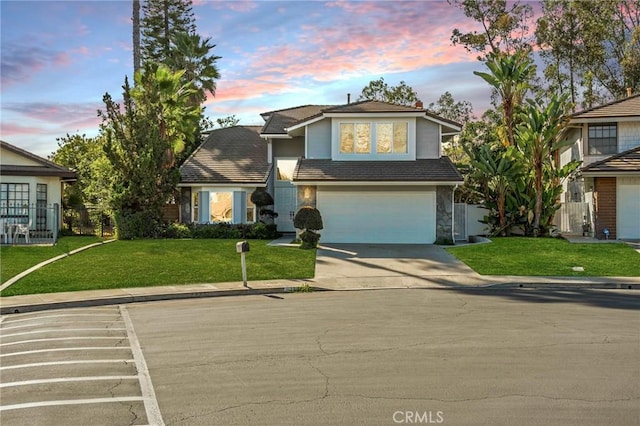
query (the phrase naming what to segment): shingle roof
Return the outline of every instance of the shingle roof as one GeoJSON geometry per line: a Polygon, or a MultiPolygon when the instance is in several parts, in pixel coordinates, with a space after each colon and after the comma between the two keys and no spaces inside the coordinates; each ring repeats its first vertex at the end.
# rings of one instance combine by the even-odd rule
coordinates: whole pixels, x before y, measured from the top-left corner
{"type": "Polygon", "coordinates": [[[327,159],[300,159],[294,174],[293,181],[360,182],[443,182],[460,183],[464,180],[448,157],[442,157],[438,159],[421,159],[413,161],[334,161],[327,159]]]}
{"type": "Polygon", "coordinates": [[[571,116],[572,119],[604,118],[627,117],[640,117],[640,93],[632,96],[579,112],[576,113],[571,116]]]}
{"type": "Polygon", "coordinates": [[[311,117],[319,115],[325,109],[332,106],[328,105],[306,105],[282,110],[268,112],[261,114],[264,118],[268,117],[266,122],[262,128],[261,133],[264,134],[285,134],[287,133],[285,129],[298,122],[303,121],[311,117]]]}
{"type": "Polygon", "coordinates": [[[263,134],[287,134],[286,129],[293,126],[315,118],[320,117],[325,113],[337,114],[370,113],[422,113],[429,117],[449,124],[455,127],[461,128],[461,124],[439,116],[425,109],[411,106],[407,106],[378,101],[373,101],[367,100],[341,105],[308,105],[287,109],[269,112],[261,114],[267,121],[260,132],[263,134]]]}
{"type": "Polygon", "coordinates": [[[11,176],[56,176],[73,180],[76,176],[75,172],[67,168],[29,152],[23,149],[0,140],[0,146],[1,150],[8,150],[31,160],[39,165],[35,166],[27,165],[19,165],[3,164],[0,170],[0,175],[11,176]]]}
{"type": "Polygon", "coordinates": [[[592,163],[582,168],[582,172],[587,174],[596,173],[636,173],[640,172],[640,146],[612,156],[600,161],[592,163]]]}
{"type": "Polygon", "coordinates": [[[260,126],[236,126],[212,130],[207,139],[185,162],[180,168],[182,183],[237,184],[264,185],[268,178],[271,168],[267,158],[267,145],[260,135],[260,126]]]}

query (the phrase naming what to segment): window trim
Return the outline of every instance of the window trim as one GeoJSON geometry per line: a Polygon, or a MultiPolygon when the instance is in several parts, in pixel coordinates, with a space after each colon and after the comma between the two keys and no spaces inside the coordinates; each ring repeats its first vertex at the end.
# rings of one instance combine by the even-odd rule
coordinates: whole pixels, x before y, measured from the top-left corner
{"type": "Polygon", "coordinates": [[[411,117],[370,117],[362,118],[348,117],[332,118],[332,129],[331,158],[335,161],[383,161],[406,160],[416,160],[416,130],[417,126],[416,119],[411,117]],[[405,123],[407,135],[405,152],[391,152],[383,153],[377,151],[377,124],[392,124],[396,123],[405,123]],[[370,141],[369,152],[365,153],[355,153],[355,140],[354,142],[354,152],[343,152],[341,145],[341,128],[343,124],[357,124],[359,123],[369,124],[370,141]]]}
{"type": "MultiPolygon", "coordinates": [[[[601,123],[591,123],[587,124],[586,134],[587,146],[587,155],[598,156],[606,156],[618,153],[619,139],[619,130],[617,122],[605,122],[601,123]],[[607,127],[609,132],[612,127],[615,131],[615,144],[610,152],[601,152],[603,147],[604,146],[595,146],[592,142],[603,141],[610,141],[613,137],[592,137],[591,134],[592,129],[607,127]]],[[[608,148],[611,145],[607,145],[608,148]]]]}

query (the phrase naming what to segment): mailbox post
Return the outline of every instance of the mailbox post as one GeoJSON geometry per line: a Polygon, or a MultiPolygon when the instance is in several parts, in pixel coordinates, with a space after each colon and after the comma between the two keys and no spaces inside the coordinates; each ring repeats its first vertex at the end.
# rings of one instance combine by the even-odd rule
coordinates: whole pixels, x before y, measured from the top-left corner
{"type": "Polygon", "coordinates": [[[241,264],[242,272],[243,286],[248,288],[247,281],[246,264],[245,253],[250,251],[249,243],[247,241],[244,241],[236,243],[236,252],[241,254],[241,264]]]}

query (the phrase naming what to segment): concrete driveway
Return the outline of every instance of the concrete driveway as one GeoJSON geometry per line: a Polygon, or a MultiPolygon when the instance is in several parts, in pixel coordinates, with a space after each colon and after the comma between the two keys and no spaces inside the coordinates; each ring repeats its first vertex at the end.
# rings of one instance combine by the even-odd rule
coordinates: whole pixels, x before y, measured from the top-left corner
{"type": "Polygon", "coordinates": [[[315,280],[319,282],[340,280],[345,281],[359,280],[363,283],[374,282],[379,284],[408,286],[415,285],[428,281],[458,282],[463,283],[477,280],[480,276],[470,268],[450,254],[440,246],[433,245],[395,244],[321,244],[317,252],[315,280]]]}

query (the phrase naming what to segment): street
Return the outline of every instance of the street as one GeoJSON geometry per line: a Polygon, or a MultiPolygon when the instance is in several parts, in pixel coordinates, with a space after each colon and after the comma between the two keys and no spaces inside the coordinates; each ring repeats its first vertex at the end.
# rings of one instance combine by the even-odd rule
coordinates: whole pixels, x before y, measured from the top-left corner
{"type": "MultiPolygon", "coordinates": [[[[125,312],[133,325],[126,348],[138,341],[146,364],[155,394],[142,399],[156,399],[163,422],[168,425],[352,425],[356,424],[549,425],[638,425],[640,421],[640,295],[635,291],[590,290],[490,290],[486,289],[452,290],[401,289],[387,290],[324,292],[182,300],[126,305],[125,312]]],[[[61,424],[50,407],[30,407],[12,393],[12,403],[19,408],[0,413],[3,425],[61,424]]],[[[126,405],[131,424],[148,424],[144,408],[123,400],[101,407],[102,411],[126,405]]],[[[3,356],[7,322],[20,317],[9,315],[3,323],[3,356]]],[[[22,398],[31,398],[25,385],[22,398]]],[[[92,416],[92,424],[99,424],[100,417],[92,416]]],[[[146,394],[131,388],[132,395],[146,394]]]]}

